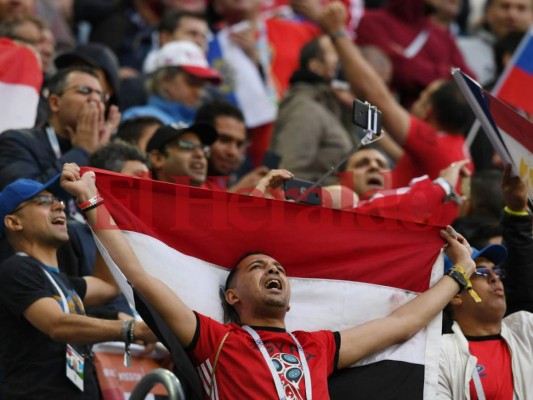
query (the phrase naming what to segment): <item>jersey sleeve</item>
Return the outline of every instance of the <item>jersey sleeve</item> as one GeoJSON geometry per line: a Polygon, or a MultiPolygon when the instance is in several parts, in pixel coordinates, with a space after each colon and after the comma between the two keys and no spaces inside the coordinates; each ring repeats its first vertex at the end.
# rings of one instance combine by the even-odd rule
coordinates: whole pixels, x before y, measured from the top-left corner
{"type": "Polygon", "coordinates": [[[203,360],[208,358],[214,354],[225,334],[232,329],[230,325],[221,324],[211,318],[196,312],[195,312],[197,323],[196,332],[190,345],[185,348],[191,358],[197,360],[203,360]]]}

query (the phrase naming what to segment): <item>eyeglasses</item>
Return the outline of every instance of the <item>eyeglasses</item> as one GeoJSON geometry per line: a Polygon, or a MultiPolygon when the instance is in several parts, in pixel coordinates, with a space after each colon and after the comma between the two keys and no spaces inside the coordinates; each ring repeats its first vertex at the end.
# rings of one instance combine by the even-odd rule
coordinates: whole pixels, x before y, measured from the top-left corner
{"type": "Polygon", "coordinates": [[[167,146],[170,146],[177,147],[181,150],[189,152],[193,152],[197,149],[201,149],[207,159],[210,155],[210,147],[193,141],[185,140],[177,140],[177,141],[167,144],[167,146]]]}
{"type": "Polygon", "coordinates": [[[475,276],[487,277],[491,274],[489,273],[492,272],[500,279],[505,277],[505,272],[504,270],[499,268],[493,269],[485,267],[477,267],[474,272],[475,276]]]}
{"type": "Polygon", "coordinates": [[[96,93],[99,97],[102,102],[106,104],[109,99],[109,95],[106,93],[100,90],[92,88],[88,86],[82,85],[78,85],[67,88],[62,92],[64,93],[70,90],[75,90],[76,92],[77,93],[87,97],[91,95],[92,93],[96,93]]]}
{"type": "Polygon", "coordinates": [[[64,206],[64,201],[52,195],[48,195],[42,194],[44,195],[38,195],[32,198],[26,203],[19,206],[12,211],[11,214],[13,214],[19,211],[28,205],[34,203],[40,206],[45,205],[50,206],[55,202],[57,202],[64,206]]]}
{"type": "Polygon", "coordinates": [[[206,84],[206,80],[202,78],[192,75],[188,73],[185,73],[185,81],[189,86],[196,87],[202,87],[206,84]]]}

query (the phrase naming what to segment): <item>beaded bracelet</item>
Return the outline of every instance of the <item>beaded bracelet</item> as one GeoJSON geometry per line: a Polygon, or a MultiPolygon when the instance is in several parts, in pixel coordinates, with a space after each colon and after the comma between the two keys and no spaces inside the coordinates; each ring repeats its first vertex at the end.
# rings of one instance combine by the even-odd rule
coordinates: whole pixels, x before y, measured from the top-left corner
{"type": "Polygon", "coordinates": [[[129,367],[131,366],[131,354],[130,347],[131,343],[135,342],[135,336],[134,332],[135,320],[131,319],[132,320],[123,320],[122,323],[121,336],[125,343],[124,366],[129,367]]]}

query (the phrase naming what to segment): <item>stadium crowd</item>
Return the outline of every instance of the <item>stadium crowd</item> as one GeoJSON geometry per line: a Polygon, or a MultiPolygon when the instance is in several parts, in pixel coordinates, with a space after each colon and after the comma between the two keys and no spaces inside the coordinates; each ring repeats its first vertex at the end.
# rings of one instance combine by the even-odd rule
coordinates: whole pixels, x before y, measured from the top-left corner
{"type": "MultiPolygon", "coordinates": [[[[496,399],[533,398],[533,329],[532,222],[525,183],[500,159],[483,130],[469,132],[475,117],[449,71],[457,67],[491,90],[533,22],[533,0],[0,0],[0,218],[0,399],[100,398],[89,345],[106,341],[143,342],[149,349],[157,339],[121,293],[104,263],[89,227],[103,204],[91,182],[80,174],[78,167],[92,167],[143,178],[205,189],[288,200],[283,184],[298,178],[310,184],[320,182],[316,205],[441,227],[447,256],[442,282],[382,321],[348,330],[298,339],[323,356],[321,367],[311,363],[311,375],[297,350],[305,382],[336,370],[415,334],[445,307],[437,398],[456,399],[496,399]],[[355,99],[370,103],[382,112],[380,140],[361,147],[364,134],[354,117],[355,99]],[[76,379],[78,361],[86,366],[84,378],[76,379]],[[406,321],[383,335],[383,327],[406,321]]],[[[95,233],[119,257],[118,267],[158,310],[184,347],[203,345],[189,350],[194,363],[207,351],[217,355],[226,337],[226,327],[188,309],[177,297],[175,310],[169,310],[162,295],[171,295],[137,270],[137,262],[119,238],[95,233]],[[209,346],[203,329],[214,332],[209,346]]],[[[245,325],[284,329],[284,312],[263,320],[260,308],[245,307],[258,299],[233,295],[248,288],[240,273],[227,279],[225,299],[245,325]]],[[[267,276],[275,276],[276,296],[288,285],[281,265],[267,254],[247,254],[234,268],[258,264],[267,276]]],[[[298,394],[310,399],[310,389],[302,382],[298,394]]],[[[232,391],[221,383],[221,399],[232,391]]],[[[264,387],[255,387],[248,395],[263,393],[264,387]]],[[[316,394],[323,397],[328,390],[323,384],[316,394]]],[[[264,340],[277,340],[262,332],[264,340]]]]}

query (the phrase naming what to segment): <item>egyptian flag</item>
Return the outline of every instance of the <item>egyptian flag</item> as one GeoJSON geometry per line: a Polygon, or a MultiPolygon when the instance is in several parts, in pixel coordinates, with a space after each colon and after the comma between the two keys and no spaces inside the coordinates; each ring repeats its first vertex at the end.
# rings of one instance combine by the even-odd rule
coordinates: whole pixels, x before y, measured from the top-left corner
{"type": "MultiPolygon", "coordinates": [[[[442,274],[440,251],[443,244],[436,227],[337,210],[171,184],[96,170],[98,189],[117,224],[113,227],[106,220],[98,220],[96,229],[117,228],[122,230],[145,269],[168,285],[194,310],[221,321],[223,314],[219,296],[219,287],[224,284],[229,270],[243,253],[259,249],[280,261],[291,278],[291,308],[286,320],[288,330],[345,329],[388,314],[393,310],[429,288],[442,274]]],[[[332,399],[345,399],[355,397],[363,399],[433,399],[436,393],[441,322],[440,316],[409,341],[389,348],[332,377],[330,387],[332,399]]],[[[178,367],[176,373],[187,386],[192,399],[199,396],[198,378],[180,346],[157,316],[145,313],[151,308],[136,295],[136,306],[150,326],[161,333],[163,342],[171,348],[178,367]]],[[[114,266],[112,272],[130,300],[134,297],[131,289],[114,266]]]]}
{"type": "Polygon", "coordinates": [[[493,91],[493,95],[513,106],[533,116],[533,103],[531,100],[531,93],[533,90],[533,25],[524,36],[519,46],[498,81],[493,91]]]}
{"type": "Polygon", "coordinates": [[[8,129],[29,128],[34,126],[37,113],[37,107],[39,99],[39,94],[43,79],[41,68],[35,52],[25,45],[18,45],[9,39],[5,38],[0,38],[0,110],[2,110],[2,116],[0,119],[0,133],[8,129]]]}
{"type": "Polygon", "coordinates": [[[526,185],[530,201],[533,201],[533,125],[530,121],[503,102],[486,91],[475,81],[458,70],[453,72],[454,77],[464,95],[495,149],[506,164],[511,164],[516,175],[520,176],[526,185]]]}

